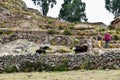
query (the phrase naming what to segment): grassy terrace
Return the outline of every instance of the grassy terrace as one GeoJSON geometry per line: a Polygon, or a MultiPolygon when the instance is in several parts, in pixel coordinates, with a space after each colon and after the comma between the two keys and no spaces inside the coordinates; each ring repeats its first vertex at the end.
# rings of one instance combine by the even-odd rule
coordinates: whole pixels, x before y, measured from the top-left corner
{"type": "Polygon", "coordinates": [[[74,71],[60,72],[40,72],[24,73],[15,73],[9,74],[3,73],[5,74],[0,74],[0,80],[120,80],[120,70],[109,70],[111,71],[107,70],[102,71],[104,70],[92,70],[86,71],[82,70],[80,71],[79,69],[78,71],[74,71]]]}

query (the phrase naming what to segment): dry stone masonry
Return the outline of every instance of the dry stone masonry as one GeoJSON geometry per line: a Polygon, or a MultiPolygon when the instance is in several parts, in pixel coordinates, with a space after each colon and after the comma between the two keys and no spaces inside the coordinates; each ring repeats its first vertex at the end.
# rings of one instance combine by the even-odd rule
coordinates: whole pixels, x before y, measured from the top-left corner
{"type": "Polygon", "coordinates": [[[97,56],[89,54],[76,54],[72,55],[68,54],[60,55],[42,55],[44,54],[40,55],[36,54],[18,55],[14,56],[13,55],[9,55],[0,57],[0,71],[3,72],[8,72],[21,71],[25,72],[30,71],[52,71],[59,70],[59,71],[63,70],[67,70],[84,69],[120,69],[120,52],[110,52],[97,56]]]}
{"type": "MultiPolygon", "coordinates": [[[[46,33],[48,32],[42,31],[14,31],[13,33],[12,31],[10,35],[1,36],[0,39],[0,43],[5,44],[3,43],[7,43],[18,39],[26,39],[33,42],[41,44],[39,43],[51,43],[55,45],[71,45],[73,43],[73,39],[68,36],[60,35],[50,35],[46,33]]],[[[7,30],[3,30],[3,33],[7,33],[8,31],[7,30]]]]}

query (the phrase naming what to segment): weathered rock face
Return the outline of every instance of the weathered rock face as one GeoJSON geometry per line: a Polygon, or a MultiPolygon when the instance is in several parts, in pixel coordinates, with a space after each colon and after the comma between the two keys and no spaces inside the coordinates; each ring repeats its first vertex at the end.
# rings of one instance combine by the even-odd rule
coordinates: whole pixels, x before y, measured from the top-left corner
{"type": "Polygon", "coordinates": [[[39,11],[34,9],[28,8],[26,7],[25,3],[21,0],[0,0],[0,28],[6,28],[19,30],[17,29],[28,29],[26,30],[31,29],[46,29],[46,27],[54,28],[59,26],[62,25],[63,25],[64,28],[64,24],[66,26],[70,25],[66,22],[67,23],[63,22],[63,23],[60,21],[56,19],[45,17],[42,16],[39,11]]]}
{"type": "Polygon", "coordinates": [[[55,36],[51,36],[50,39],[50,43],[54,45],[71,45],[73,43],[73,39],[72,39],[68,36],[61,35],[57,35],[55,36]]]}
{"type": "Polygon", "coordinates": [[[31,53],[32,54],[36,53],[34,52],[40,47],[38,45],[34,43],[24,39],[22,40],[23,39],[20,39],[13,41],[9,43],[5,44],[0,47],[0,56],[3,55],[11,55],[9,54],[16,55],[17,53],[17,55],[31,53]]]}
{"type": "Polygon", "coordinates": [[[19,10],[23,10],[27,9],[26,5],[25,4],[22,0],[0,0],[1,7],[5,8],[6,9],[12,10],[15,9],[19,10]],[[8,3],[9,3],[9,4],[8,5],[8,3]]]}
{"type": "Polygon", "coordinates": [[[69,55],[40,55],[36,54],[32,55],[31,54],[25,55],[21,55],[11,56],[13,55],[4,56],[0,57],[0,70],[1,72],[8,71],[12,68],[12,70],[21,71],[41,71],[45,70],[49,71],[56,70],[65,70],[82,69],[120,69],[120,52],[108,52],[110,53],[106,53],[99,56],[96,56],[88,54],[80,55],[81,54],[69,55]]]}
{"type": "Polygon", "coordinates": [[[36,25],[35,24],[38,26],[33,26],[33,28],[39,29],[38,25],[35,23],[33,21],[31,17],[35,17],[31,14],[34,14],[34,11],[33,13],[28,10],[24,2],[20,0],[3,0],[1,1],[0,2],[0,28],[12,28],[23,29],[27,28],[25,29],[29,28],[27,29],[32,29],[32,25],[36,25]],[[27,16],[32,16],[30,17],[27,16]]]}

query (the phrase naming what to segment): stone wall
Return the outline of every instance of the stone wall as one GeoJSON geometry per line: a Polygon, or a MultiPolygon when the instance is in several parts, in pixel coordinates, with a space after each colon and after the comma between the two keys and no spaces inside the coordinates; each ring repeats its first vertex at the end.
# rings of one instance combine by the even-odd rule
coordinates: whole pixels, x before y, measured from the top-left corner
{"type": "Polygon", "coordinates": [[[48,32],[42,31],[12,31],[14,32],[11,31],[3,30],[3,33],[7,33],[5,34],[10,33],[9,35],[4,35],[0,36],[0,41],[2,44],[6,43],[19,39],[26,39],[33,42],[41,44],[39,43],[50,43],[54,41],[54,43],[57,45],[61,45],[59,44],[63,45],[61,44],[67,45],[71,45],[73,42],[72,38],[68,37],[70,36],[58,35],[50,35],[46,33],[48,32]]]}
{"type": "Polygon", "coordinates": [[[67,70],[84,69],[120,69],[120,52],[108,52],[110,53],[106,53],[98,56],[87,54],[76,54],[72,55],[68,54],[60,55],[45,55],[41,54],[41,55],[36,54],[32,55],[33,54],[23,55],[15,55],[17,56],[9,55],[0,57],[0,71],[2,72],[6,72],[4,71],[8,72],[21,71],[25,72],[30,71],[50,71],[61,70],[59,71],[63,70],[67,70]]]}

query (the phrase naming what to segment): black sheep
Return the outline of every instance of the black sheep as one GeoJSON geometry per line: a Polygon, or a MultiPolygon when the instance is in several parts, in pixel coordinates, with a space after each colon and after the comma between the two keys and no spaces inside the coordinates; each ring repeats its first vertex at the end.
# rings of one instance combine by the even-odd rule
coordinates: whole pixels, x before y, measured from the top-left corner
{"type": "Polygon", "coordinates": [[[46,50],[50,48],[47,46],[43,46],[45,47],[40,47],[37,51],[36,49],[36,53],[42,54],[40,53],[46,53],[45,49],[46,50]]]}
{"type": "Polygon", "coordinates": [[[36,50],[36,53],[42,54],[40,53],[46,53],[45,50],[36,50]]]}
{"type": "Polygon", "coordinates": [[[82,46],[83,52],[87,52],[88,48],[86,45],[84,45],[82,46]]]}
{"type": "Polygon", "coordinates": [[[88,48],[86,45],[82,45],[84,46],[75,46],[75,50],[74,48],[75,53],[87,52],[88,48]]]}
{"type": "Polygon", "coordinates": [[[48,46],[44,46],[43,49],[46,50],[50,48],[48,46]]]}

